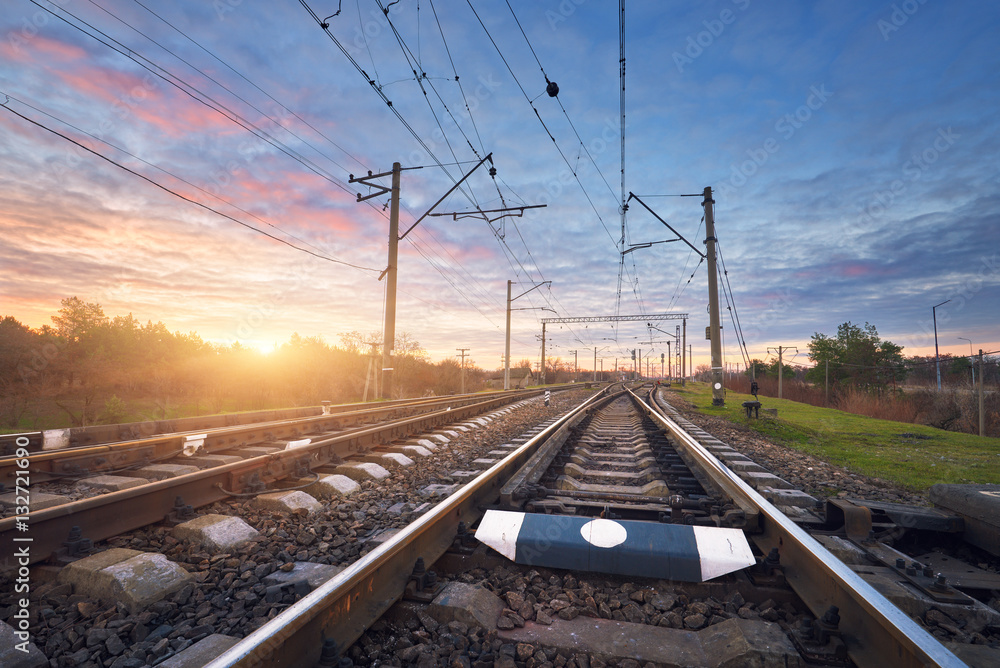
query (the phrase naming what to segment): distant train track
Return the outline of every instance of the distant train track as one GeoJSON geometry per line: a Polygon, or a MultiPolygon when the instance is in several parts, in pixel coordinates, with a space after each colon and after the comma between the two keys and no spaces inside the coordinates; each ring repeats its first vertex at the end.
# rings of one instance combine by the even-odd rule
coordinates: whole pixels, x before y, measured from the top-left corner
{"type": "MultiPolygon", "coordinates": [[[[31,498],[45,501],[30,514],[34,541],[32,561],[43,561],[65,549],[67,538],[79,528],[94,542],[162,520],[180,507],[197,508],[239,494],[256,494],[285,479],[303,479],[325,466],[334,466],[352,457],[380,457],[380,446],[543,394],[543,390],[517,391],[397,402],[315,416],[221,428],[198,433],[165,434],[135,441],[77,447],[0,459],[0,478],[11,491],[26,479],[17,472],[27,470],[34,493],[31,498]],[[37,491],[40,483],[67,481],[97,490],[91,498],[75,500],[37,491]]],[[[0,519],[0,540],[11,540],[17,533],[15,515],[0,519]]],[[[2,568],[10,567],[11,555],[3,555],[2,568]]]]}
{"type": "Polygon", "coordinates": [[[184,466],[186,458],[227,453],[253,446],[273,447],[281,441],[282,446],[309,438],[325,436],[377,422],[462,407],[501,397],[521,396],[501,393],[480,394],[405,400],[372,404],[356,404],[189,418],[153,423],[138,423],[59,430],[59,437],[51,436],[46,444],[45,432],[3,436],[3,443],[10,454],[0,458],[0,484],[13,488],[19,459],[14,448],[20,444],[28,452],[29,468],[33,484],[56,480],[139,470],[154,464],[170,462],[184,466]],[[118,439],[138,432],[151,434],[136,438],[118,439]]]}

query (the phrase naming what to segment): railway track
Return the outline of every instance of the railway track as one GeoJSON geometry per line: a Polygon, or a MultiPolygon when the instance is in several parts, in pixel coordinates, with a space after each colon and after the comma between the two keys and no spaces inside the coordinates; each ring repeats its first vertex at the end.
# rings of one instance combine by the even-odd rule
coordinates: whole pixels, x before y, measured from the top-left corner
{"type": "MultiPolygon", "coordinates": [[[[684,420],[653,392],[641,394],[619,390],[597,393],[561,417],[475,461],[482,470],[452,472],[437,503],[413,501],[392,528],[354,521],[360,543],[343,570],[322,582],[273,585],[272,618],[241,640],[212,648],[210,666],[291,666],[364,664],[385,659],[379,633],[393,640],[394,660],[421,665],[454,660],[463,665],[537,665],[560,654],[598,665],[641,654],[657,665],[676,665],[662,657],[690,651],[689,665],[714,665],[725,657],[711,653],[708,633],[739,633],[749,652],[744,658],[766,666],[779,659],[789,665],[966,665],[922,625],[930,609],[958,617],[964,609],[984,630],[1000,624],[1000,615],[907,560],[892,577],[924,590],[901,606],[865,579],[864,569],[843,564],[806,531],[818,532],[825,545],[835,538],[865,552],[868,570],[901,557],[893,548],[870,540],[870,532],[888,533],[885,506],[873,510],[850,502],[806,502],[805,494],[784,488],[715,438],[684,420]],[[615,626],[616,632],[650,637],[651,647],[635,646],[616,655],[609,644],[570,648],[557,630],[578,638],[581,624],[643,624],[642,628],[615,626]],[[466,612],[442,613],[441,599],[461,585],[485,591],[501,602],[492,619],[470,622],[466,612]],[[518,534],[525,541],[534,522],[543,538],[519,551],[490,536],[496,518],[519,518],[518,534]],[[690,535],[694,543],[717,546],[712,554],[678,554],[673,544],[690,535]],[[603,531],[652,536],[646,549],[622,539],[611,548],[603,531]],[[695,630],[706,635],[696,650],[686,646],[695,630]],[[609,579],[629,591],[623,596],[606,588],[609,579]],[[455,647],[426,649],[443,636],[455,647]],[[586,525],[591,545],[575,540],[586,525]],[[441,622],[430,621],[428,609],[447,616],[441,622]],[[418,630],[405,645],[400,629],[418,630]],[[748,541],[746,549],[718,547],[748,541]],[[567,585],[555,595],[551,581],[567,585]],[[680,625],[679,636],[663,636],[680,625]]],[[[406,421],[376,435],[366,428],[306,444],[312,457],[367,449],[419,430],[406,421]]],[[[196,505],[231,499],[232,487],[253,466],[277,460],[272,454],[217,468],[226,482],[198,486],[215,492],[196,505]]],[[[75,519],[104,517],[107,537],[134,529],[108,519],[104,502],[88,500],[74,513],[75,519]]],[[[162,519],[171,493],[153,490],[142,525],[162,519]]],[[[229,553],[220,555],[233,562],[228,582],[274,569],[261,562],[245,571],[229,553]]],[[[52,523],[56,536],[70,524],[53,508],[31,518],[52,523]]],[[[277,560],[298,573],[302,557],[329,553],[329,547],[277,560]]],[[[42,544],[33,554],[52,554],[65,539],[42,544]]],[[[210,570],[213,557],[208,552],[199,568],[210,570]]],[[[367,483],[376,499],[378,482],[367,483]]],[[[257,523],[274,524],[262,514],[257,523]]]]}
{"type": "MultiPolygon", "coordinates": [[[[170,517],[173,522],[193,515],[194,509],[237,495],[260,494],[276,485],[288,487],[304,486],[361,460],[389,466],[417,446],[385,446],[441,426],[476,417],[522,399],[542,394],[537,391],[400,402],[361,410],[334,411],[328,414],[215,429],[197,433],[185,432],[103,445],[74,447],[0,459],[0,479],[11,492],[5,500],[8,517],[0,519],[0,542],[13,545],[20,521],[14,512],[20,490],[28,489],[34,537],[31,562],[78,557],[84,546],[170,517]],[[45,485],[68,479],[71,484],[45,485]]],[[[9,570],[14,553],[2,555],[0,569],[9,570]]]]}

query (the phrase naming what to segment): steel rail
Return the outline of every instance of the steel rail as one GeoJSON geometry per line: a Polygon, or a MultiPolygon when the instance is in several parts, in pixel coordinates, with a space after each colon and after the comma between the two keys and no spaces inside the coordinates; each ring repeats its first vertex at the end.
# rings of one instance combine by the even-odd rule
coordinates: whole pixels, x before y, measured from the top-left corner
{"type": "Polygon", "coordinates": [[[205,668],[295,667],[316,665],[324,645],[342,653],[402,595],[418,556],[427,564],[432,564],[452,545],[460,521],[470,525],[481,517],[484,505],[495,502],[499,498],[501,486],[531,457],[540,444],[566,430],[571,421],[607,392],[606,388],[592,396],[489,469],[445,499],[389,540],[265,624],[208,664],[205,668]]]}
{"type": "MultiPolygon", "coordinates": [[[[31,454],[27,458],[29,471],[35,483],[67,477],[107,473],[150,464],[168,458],[180,456],[191,435],[202,436],[203,443],[197,453],[202,455],[270,441],[297,439],[309,433],[342,430],[375,421],[410,416],[438,406],[452,407],[474,404],[504,395],[500,392],[482,395],[471,395],[372,405],[360,410],[356,408],[331,414],[230,426],[206,430],[179,432],[128,441],[47,451],[31,454]]],[[[0,458],[0,484],[14,486],[16,474],[24,470],[22,459],[12,456],[0,458]]],[[[522,393],[512,395],[508,391],[507,396],[527,396],[522,393]]]]}
{"type": "Polygon", "coordinates": [[[777,508],[725,466],[658,407],[644,404],[650,416],[686,446],[718,483],[755,506],[759,513],[759,532],[749,535],[765,555],[773,548],[778,548],[785,579],[818,619],[832,605],[839,607],[841,635],[851,658],[858,666],[880,668],[888,666],[922,668],[928,666],[957,667],[966,665],[936,639],[786,516],[777,508]]]}
{"type": "MultiPolygon", "coordinates": [[[[375,446],[494,410],[510,402],[523,399],[525,395],[508,393],[483,402],[403,419],[317,440],[310,444],[143,485],[133,488],[51,507],[26,516],[20,515],[0,519],[0,544],[14,545],[14,539],[24,535],[17,525],[27,521],[31,537],[30,562],[36,563],[50,558],[61,549],[72,528],[81,527],[84,537],[95,542],[163,520],[172,511],[178,496],[187,504],[197,508],[231,497],[227,492],[242,492],[257,484],[269,485],[283,478],[296,476],[304,468],[315,468],[340,462],[347,457],[364,453],[375,446]]],[[[16,566],[12,551],[1,556],[0,570],[6,571],[16,566]]],[[[542,391],[529,391],[528,395],[538,395],[542,391]]],[[[264,489],[261,493],[281,489],[264,489]]]]}
{"type": "Polygon", "coordinates": [[[344,404],[333,404],[327,407],[314,406],[241,412],[114,424],[59,428],[49,430],[0,435],[0,451],[5,457],[13,452],[12,447],[17,439],[28,439],[30,452],[42,452],[46,435],[66,437],[69,448],[90,446],[136,440],[167,434],[193,433],[230,427],[255,425],[361,410],[377,406],[400,406],[427,400],[420,398],[373,404],[360,402],[344,404]]]}

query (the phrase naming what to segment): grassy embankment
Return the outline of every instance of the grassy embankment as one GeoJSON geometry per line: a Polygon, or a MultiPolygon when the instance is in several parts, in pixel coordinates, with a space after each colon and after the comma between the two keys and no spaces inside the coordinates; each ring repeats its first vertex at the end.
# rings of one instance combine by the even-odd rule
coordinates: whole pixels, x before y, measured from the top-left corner
{"type": "Polygon", "coordinates": [[[775,442],[815,456],[858,473],[891,481],[914,491],[923,492],[936,483],[1000,483],[1000,438],[986,438],[919,425],[878,419],[791,401],[761,396],[762,407],[778,409],[778,418],[761,413],[759,418],[747,418],[741,404],[753,396],[727,390],[725,407],[713,407],[709,384],[688,382],[686,389],[675,384],[672,389],[696,406],[699,412],[746,426],[775,442]]]}

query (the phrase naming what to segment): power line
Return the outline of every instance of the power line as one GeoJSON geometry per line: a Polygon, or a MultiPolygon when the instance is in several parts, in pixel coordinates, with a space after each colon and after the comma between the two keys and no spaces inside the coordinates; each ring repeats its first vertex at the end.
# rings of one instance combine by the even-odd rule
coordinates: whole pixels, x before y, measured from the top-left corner
{"type": "MultiPolygon", "coordinates": [[[[157,18],[200,49],[212,57],[224,66],[291,114],[297,119],[365,169],[369,169],[363,162],[346,149],[333,140],[305,119],[230,65],[213,52],[205,47],[148,7],[139,0],[132,0],[138,5],[157,18]]],[[[308,145],[321,155],[324,155],[314,146],[275,121],[278,125],[282,127],[297,139],[308,145]]],[[[183,62],[187,62],[155,41],[153,42],[183,62]]],[[[197,71],[213,81],[216,81],[199,68],[193,68],[197,71]]],[[[345,171],[349,171],[341,165],[327,156],[329,160],[345,171]]],[[[235,95],[232,90],[220,83],[223,88],[235,95]]],[[[261,111],[248,102],[246,103],[256,110],[261,111]]],[[[242,97],[236,96],[245,102],[242,97]]]]}
{"type": "Polygon", "coordinates": [[[741,327],[736,307],[735,300],[729,280],[719,241],[716,238],[716,247],[718,251],[721,267],[724,279],[724,292],[727,296],[727,304],[730,304],[731,316],[733,320],[740,350],[745,362],[749,366],[750,360],[748,351],[741,327]]]}
{"type": "Polygon", "coordinates": [[[353,194],[349,188],[335,177],[328,173],[240,115],[170,72],[136,52],[92,25],[63,8],[59,8],[66,14],[105,38],[109,41],[100,38],[42,5],[36,0],[29,0],[34,4],[71,27],[115,51],[196,101],[238,125],[301,164],[311,171],[349,194],[353,194]]]}
{"type": "Polygon", "coordinates": [[[203,188],[180,176],[146,160],[134,154],[123,148],[84,130],[83,129],[13,96],[6,93],[0,93],[24,106],[67,126],[99,142],[149,166],[223,203],[228,205],[249,216],[318,251],[324,252],[312,243],[297,236],[252,213],[230,201],[203,188]]]}
{"type": "Polygon", "coordinates": [[[606,224],[589,193],[583,184],[577,172],[572,166],[556,139],[547,126],[517,77],[494,38],[472,4],[471,0],[467,0],[469,6],[478,21],[517,85],[540,123],[561,157],[580,187],[585,197],[598,218],[603,228],[617,248],[617,245],[606,224]]]}
{"type": "Polygon", "coordinates": [[[123,170],[178,198],[188,202],[238,224],[262,235],[270,238],[294,249],[326,261],[351,267],[363,271],[368,271],[377,273],[381,270],[360,266],[317,253],[305,248],[300,247],[290,242],[251,225],[234,217],[219,211],[207,205],[187,197],[128,167],[86,146],[66,135],[58,131],[21,114],[4,104],[3,108],[26,121],[63,139],[123,170]]]}

